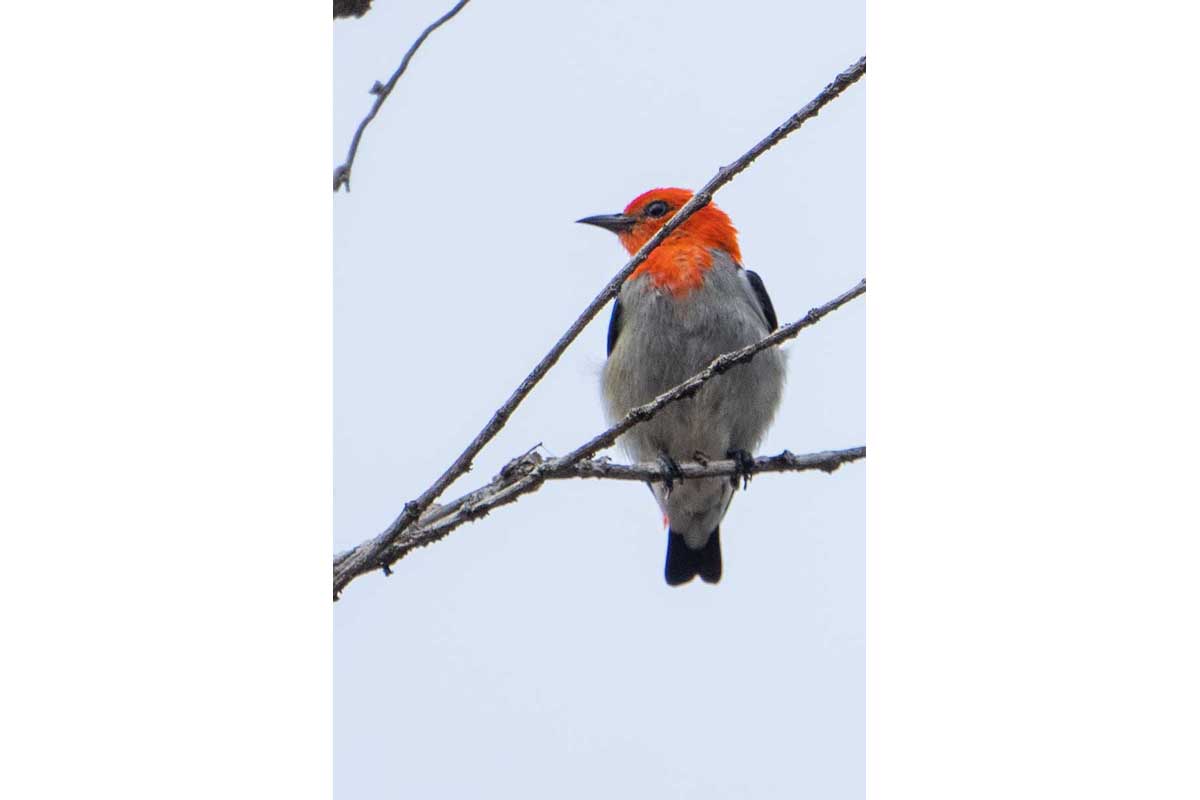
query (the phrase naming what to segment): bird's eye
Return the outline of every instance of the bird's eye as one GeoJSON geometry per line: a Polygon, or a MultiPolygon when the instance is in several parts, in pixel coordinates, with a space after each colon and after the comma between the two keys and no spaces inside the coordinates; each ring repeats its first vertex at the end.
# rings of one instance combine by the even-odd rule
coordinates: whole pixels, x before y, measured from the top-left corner
{"type": "Polygon", "coordinates": [[[669,209],[669,205],[664,201],[658,200],[649,204],[645,209],[646,216],[653,218],[660,218],[664,216],[669,209]]]}

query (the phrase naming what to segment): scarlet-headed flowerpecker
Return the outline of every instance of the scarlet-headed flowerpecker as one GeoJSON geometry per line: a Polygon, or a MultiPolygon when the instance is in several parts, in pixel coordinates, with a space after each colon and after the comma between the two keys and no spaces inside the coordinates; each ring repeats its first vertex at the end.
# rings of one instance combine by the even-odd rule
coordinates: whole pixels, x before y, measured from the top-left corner
{"type": "MultiPolygon", "coordinates": [[[[608,358],[601,377],[605,411],[611,423],[621,419],[631,408],[648,402],[706,367],[715,357],[758,341],[778,326],[774,310],[761,278],[742,267],[736,231],[727,215],[711,203],[698,210],[666,238],[625,281],[614,303],[607,339],[608,358]]],[[[710,380],[694,396],[673,403],[623,436],[620,443],[636,461],[657,461],[676,478],[650,484],[670,531],[664,572],[667,583],[675,587],[699,575],[704,582],[717,583],[722,573],[720,526],[737,485],[737,477],[681,480],[676,461],[733,458],[745,469],[751,453],[761,441],[781,400],[786,361],[777,348],[759,352],[752,360],[710,380]]],[[[693,194],[686,189],[659,188],[640,194],[620,214],[596,215],[578,221],[613,231],[631,255],[637,252],[693,194]]]]}

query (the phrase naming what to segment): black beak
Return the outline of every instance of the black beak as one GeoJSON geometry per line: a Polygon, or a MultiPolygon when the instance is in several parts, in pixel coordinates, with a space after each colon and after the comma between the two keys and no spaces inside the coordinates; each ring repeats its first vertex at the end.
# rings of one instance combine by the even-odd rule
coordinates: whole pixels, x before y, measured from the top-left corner
{"type": "Polygon", "coordinates": [[[635,218],[622,214],[609,214],[590,216],[577,220],[578,223],[593,225],[597,226],[618,234],[630,231],[636,222],[635,218]]]}

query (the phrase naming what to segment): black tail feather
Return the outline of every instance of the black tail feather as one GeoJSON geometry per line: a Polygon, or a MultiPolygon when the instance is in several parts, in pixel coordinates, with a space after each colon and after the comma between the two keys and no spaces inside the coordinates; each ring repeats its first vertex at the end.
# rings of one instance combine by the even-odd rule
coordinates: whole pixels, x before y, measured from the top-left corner
{"type": "Polygon", "coordinates": [[[699,565],[698,574],[704,582],[714,584],[720,581],[722,574],[722,557],[718,527],[713,531],[705,545],[699,552],[699,565]]]}
{"type": "Polygon", "coordinates": [[[722,574],[722,560],[718,527],[712,532],[703,548],[696,550],[689,549],[682,535],[670,530],[664,574],[668,585],[677,586],[688,582],[698,575],[707,583],[718,583],[722,574]]]}

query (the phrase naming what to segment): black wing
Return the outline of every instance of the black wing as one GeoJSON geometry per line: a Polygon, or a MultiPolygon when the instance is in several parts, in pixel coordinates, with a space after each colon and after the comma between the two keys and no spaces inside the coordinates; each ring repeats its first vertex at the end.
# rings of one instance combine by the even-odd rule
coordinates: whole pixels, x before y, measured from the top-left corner
{"type": "Polygon", "coordinates": [[[619,297],[616,297],[614,302],[607,335],[607,355],[611,356],[613,350],[615,346],[620,333],[622,309],[619,297]]]}
{"type": "MultiPolygon", "coordinates": [[[[777,330],[778,322],[773,305],[762,280],[754,271],[744,270],[769,326],[769,331],[777,330]]],[[[610,331],[610,351],[613,336],[610,331]]]]}

